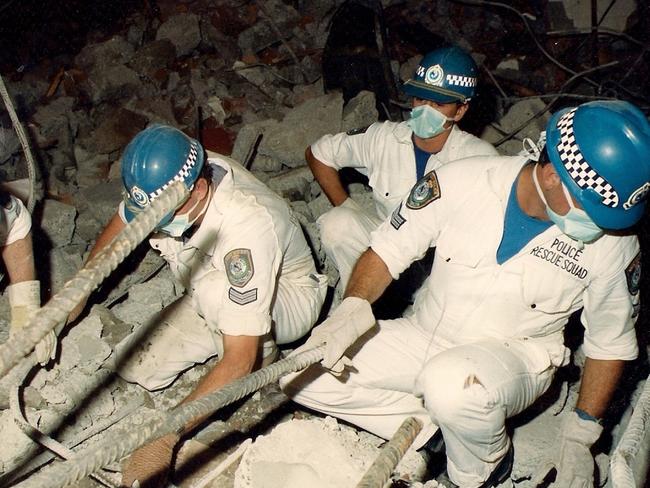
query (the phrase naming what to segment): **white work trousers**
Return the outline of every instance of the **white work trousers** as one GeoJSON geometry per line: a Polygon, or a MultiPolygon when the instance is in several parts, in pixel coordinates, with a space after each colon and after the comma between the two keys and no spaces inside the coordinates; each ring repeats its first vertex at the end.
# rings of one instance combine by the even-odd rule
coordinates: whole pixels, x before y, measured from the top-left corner
{"type": "Polygon", "coordinates": [[[424,427],[414,444],[415,449],[421,447],[440,425],[445,440],[449,476],[454,483],[467,488],[481,486],[507,452],[510,442],[505,429],[505,419],[522,411],[533,403],[550,385],[555,369],[550,367],[542,371],[535,371],[529,357],[546,353],[543,349],[526,341],[502,341],[493,339],[445,348],[406,318],[401,319],[382,321],[347,351],[355,366],[347,378],[339,379],[316,365],[280,380],[283,390],[300,404],[347,421],[386,439],[390,439],[407,416],[414,416],[423,422],[424,427]]]}
{"type": "MultiPolygon", "coordinates": [[[[223,356],[223,340],[218,325],[209,325],[197,312],[191,296],[185,295],[166,307],[139,327],[116,346],[115,369],[125,380],[139,384],[148,390],[156,390],[168,386],[183,371],[216,355],[223,356]]],[[[319,307],[323,300],[326,289],[325,285],[318,287],[295,286],[280,279],[272,312],[273,330],[260,338],[261,357],[267,359],[277,352],[276,341],[281,344],[296,341],[309,331],[318,317],[319,307]]],[[[210,272],[210,286],[215,296],[224,297],[224,292],[230,285],[224,272],[210,272]]]]}
{"type": "Polygon", "coordinates": [[[351,275],[354,266],[361,255],[369,246],[371,233],[381,224],[382,220],[378,217],[359,210],[339,206],[333,208],[318,218],[317,223],[319,228],[323,250],[339,271],[340,280],[338,286],[344,291],[351,275]]]}

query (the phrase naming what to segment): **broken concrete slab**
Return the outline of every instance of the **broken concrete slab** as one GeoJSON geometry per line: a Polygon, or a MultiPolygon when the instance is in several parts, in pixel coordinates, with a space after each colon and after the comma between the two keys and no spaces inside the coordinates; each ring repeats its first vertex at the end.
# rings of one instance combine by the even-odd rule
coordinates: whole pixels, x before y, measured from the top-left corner
{"type": "Polygon", "coordinates": [[[93,242],[101,230],[109,221],[113,215],[117,212],[118,206],[122,199],[122,184],[120,179],[114,179],[91,187],[85,188],[75,194],[74,204],[79,210],[79,218],[77,219],[76,232],[82,240],[89,242],[93,242]]]}
{"type": "Polygon", "coordinates": [[[14,154],[20,150],[21,146],[20,142],[13,127],[5,128],[0,126],[0,164],[4,163],[8,159],[14,154]]]}
{"type": "Polygon", "coordinates": [[[86,188],[94,186],[106,180],[109,173],[111,161],[109,154],[99,154],[87,151],[79,144],[75,144],[74,148],[74,152],[77,169],[76,174],[76,180],[79,188],[86,188]]]}
{"type": "Polygon", "coordinates": [[[115,305],[112,310],[115,316],[119,319],[129,324],[141,324],[148,320],[152,315],[159,311],[174,300],[178,294],[174,283],[166,273],[162,272],[160,274],[145,283],[132,285],[128,288],[129,294],[127,299],[122,302],[115,305]]]}
{"type": "Polygon", "coordinates": [[[72,110],[75,104],[75,99],[71,97],[60,97],[45,105],[39,105],[32,118],[38,128],[38,138],[52,145],[56,144],[61,148],[66,149],[70,147],[72,138],[68,115],[72,110]]]}
{"type": "Polygon", "coordinates": [[[49,287],[48,291],[51,296],[61,290],[68,281],[74,277],[83,264],[82,256],[86,246],[85,243],[54,248],[47,254],[47,268],[49,272],[49,276],[40,278],[44,283],[48,283],[49,287]]]}
{"type": "Polygon", "coordinates": [[[340,92],[334,92],[305,102],[288,112],[281,123],[273,124],[266,129],[257,151],[261,154],[266,155],[281,161],[285,166],[296,167],[305,165],[304,152],[307,147],[321,136],[325,134],[339,132],[341,128],[341,120],[343,105],[343,98],[340,92]]]}
{"type": "Polygon", "coordinates": [[[75,219],[77,212],[75,207],[52,199],[45,199],[42,205],[42,215],[39,223],[42,230],[47,237],[54,248],[64,246],[71,242],[75,224],[75,219]]]}
{"type": "Polygon", "coordinates": [[[170,40],[175,47],[177,55],[182,57],[191,54],[194,49],[197,48],[201,40],[201,34],[198,15],[187,13],[181,13],[171,17],[160,26],[156,34],[156,40],[166,39],[170,40]]]}
{"type": "Polygon", "coordinates": [[[87,79],[84,84],[87,92],[93,103],[97,104],[122,98],[128,98],[134,94],[139,88],[141,84],[138,74],[133,70],[123,65],[118,65],[92,70],[89,74],[87,79]]]}
{"type": "Polygon", "coordinates": [[[305,201],[306,195],[309,191],[311,182],[314,178],[312,172],[307,166],[294,168],[277,175],[270,178],[266,183],[270,188],[288,201],[305,201]]]}
{"type": "Polygon", "coordinates": [[[102,70],[108,67],[122,65],[128,62],[132,57],[134,53],[134,48],[124,37],[117,35],[104,42],[86,45],[75,58],[75,65],[89,72],[97,69],[102,70]]]}
{"type": "Polygon", "coordinates": [[[292,26],[296,24],[300,18],[300,14],[293,8],[280,0],[266,0],[261,2],[264,12],[258,13],[258,21],[254,25],[240,33],[238,37],[238,44],[243,53],[255,53],[275,43],[281,40],[268,19],[269,17],[282,34],[290,30],[292,26]]]}
{"type": "Polygon", "coordinates": [[[144,116],[140,114],[123,107],[116,107],[108,110],[101,116],[96,118],[97,125],[94,131],[79,142],[89,151],[95,153],[108,154],[123,149],[133,137],[147,125],[148,119],[144,116]]]}
{"type": "Polygon", "coordinates": [[[135,52],[128,66],[141,75],[151,79],[155,78],[158,70],[166,68],[170,66],[176,58],[176,49],[173,43],[168,39],[158,39],[144,45],[135,52]]]}
{"type": "Polygon", "coordinates": [[[512,138],[499,146],[497,149],[501,154],[508,155],[515,155],[520,153],[523,149],[522,140],[529,137],[532,141],[537,142],[540,132],[544,130],[550,115],[546,113],[539,117],[532,118],[538,113],[545,109],[546,105],[540,98],[531,98],[522,100],[514,104],[500,120],[492,126],[488,126],[481,135],[481,138],[491,143],[494,143],[510,132],[516,129],[525,122],[530,121],[527,126],[523,128],[512,138]]]}
{"type": "Polygon", "coordinates": [[[376,108],[376,99],[373,92],[362,90],[359,94],[350,100],[343,109],[341,131],[345,132],[362,128],[367,127],[373,123],[378,121],[378,112],[376,108]]]}

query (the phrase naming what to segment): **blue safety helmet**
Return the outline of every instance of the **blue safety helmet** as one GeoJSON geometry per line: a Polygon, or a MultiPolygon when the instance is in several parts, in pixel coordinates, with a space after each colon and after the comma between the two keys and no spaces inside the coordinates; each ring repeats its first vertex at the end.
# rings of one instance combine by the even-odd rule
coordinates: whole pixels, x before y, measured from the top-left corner
{"type": "MultiPolygon", "coordinates": [[[[173,127],[155,123],[137,134],[127,146],[122,157],[121,170],[124,189],[124,216],[129,222],[174,181],[182,181],[190,191],[199,175],[204,162],[204,151],[200,143],[173,127]]],[[[168,223],[174,215],[173,210],[160,221],[159,227],[168,223]]]]}
{"type": "Polygon", "coordinates": [[[424,56],[420,62],[412,78],[405,82],[402,88],[403,92],[410,96],[441,103],[450,103],[455,102],[466,103],[474,97],[478,73],[478,67],[470,54],[456,46],[438,48],[424,56]]]}
{"type": "Polygon", "coordinates": [[[546,128],[546,147],[549,158],[561,180],[596,225],[605,229],[622,229],[630,227],[639,221],[643,214],[646,204],[645,200],[650,186],[650,124],[642,112],[631,103],[617,100],[588,102],[577,107],[560,110],[551,117],[546,128]]]}

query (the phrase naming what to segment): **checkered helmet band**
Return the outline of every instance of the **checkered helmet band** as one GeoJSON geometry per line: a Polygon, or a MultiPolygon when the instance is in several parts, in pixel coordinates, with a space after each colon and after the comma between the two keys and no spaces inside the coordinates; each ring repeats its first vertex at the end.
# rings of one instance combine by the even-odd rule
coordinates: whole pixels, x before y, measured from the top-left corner
{"type": "Polygon", "coordinates": [[[198,152],[198,143],[195,141],[191,141],[190,150],[187,159],[176,175],[161,187],[157,189],[149,194],[149,199],[152,200],[159,196],[173,183],[177,181],[185,181],[190,174],[193,167],[197,164],[198,152]]]}
{"type": "Polygon", "coordinates": [[[477,79],[474,77],[463,76],[457,75],[447,74],[446,79],[448,84],[453,86],[472,87],[476,86],[477,79]]]}
{"type": "Polygon", "coordinates": [[[557,150],[563,165],[574,182],[582,189],[590,188],[603,198],[602,204],[609,207],[617,207],[619,202],[619,196],[615,189],[585,160],[575,139],[573,123],[576,107],[560,117],[557,125],[560,135],[557,150]]]}

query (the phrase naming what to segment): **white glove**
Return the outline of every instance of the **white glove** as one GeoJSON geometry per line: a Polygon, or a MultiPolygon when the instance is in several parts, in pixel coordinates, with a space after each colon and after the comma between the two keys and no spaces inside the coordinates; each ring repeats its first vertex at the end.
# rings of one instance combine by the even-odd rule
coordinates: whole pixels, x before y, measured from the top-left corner
{"type": "Polygon", "coordinates": [[[345,208],[350,210],[353,211],[364,213],[364,212],[360,205],[354,200],[350,197],[348,197],[344,202],[340,204],[340,208],[345,208]]]}
{"type": "Polygon", "coordinates": [[[596,442],[602,433],[603,427],[597,422],[580,418],[576,412],[571,412],[563,421],[560,434],[555,451],[557,455],[556,459],[545,464],[533,482],[533,486],[537,486],[542,483],[550,471],[555,468],[557,472],[556,480],[552,486],[560,488],[594,488],[594,460],[589,448],[596,442]]]}
{"type": "Polygon", "coordinates": [[[309,339],[299,350],[303,351],[325,344],[326,348],[321,365],[335,373],[341,373],[345,365],[341,360],[345,352],[357,339],[371,328],[376,322],[370,304],[367,300],[356,297],[349,297],[344,299],[334,311],[331,316],[313,330],[309,339]]]}
{"type": "MultiPolygon", "coordinates": [[[[7,287],[7,291],[11,310],[11,334],[15,333],[26,326],[34,313],[40,309],[40,282],[36,280],[20,282],[7,287]]],[[[46,365],[50,360],[55,358],[56,352],[57,337],[53,330],[49,332],[41,342],[38,343],[35,349],[37,359],[42,366],[46,365]]]]}

